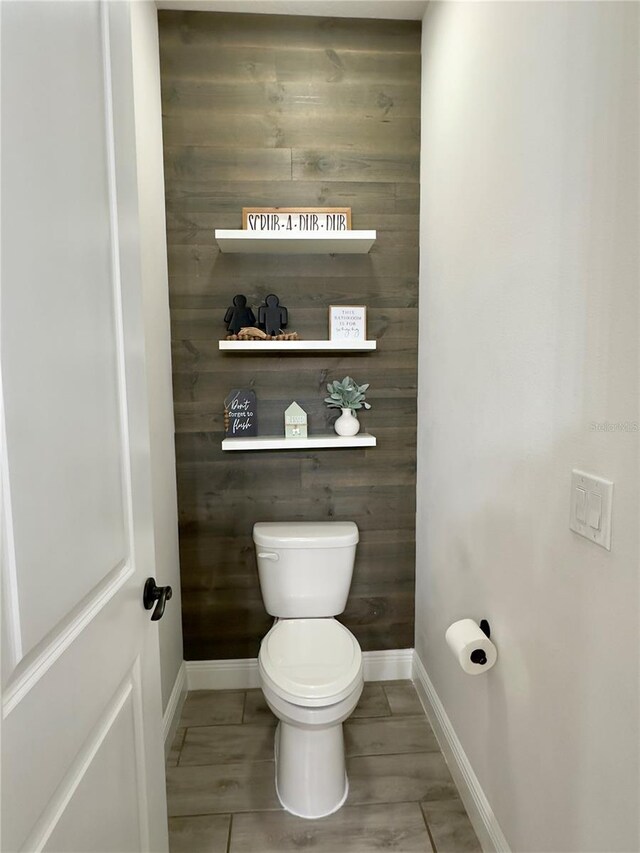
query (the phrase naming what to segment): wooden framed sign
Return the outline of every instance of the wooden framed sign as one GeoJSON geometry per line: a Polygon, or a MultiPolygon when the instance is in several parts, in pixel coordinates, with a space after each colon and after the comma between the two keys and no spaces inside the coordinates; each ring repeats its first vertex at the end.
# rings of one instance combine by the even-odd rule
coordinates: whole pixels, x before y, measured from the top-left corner
{"type": "Polygon", "coordinates": [[[332,233],[351,229],[351,208],[313,208],[295,207],[291,208],[277,207],[270,208],[243,208],[243,229],[254,232],[274,233],[332,233]]]}
{"type": "Polygon", "coordinates": [[[257,436],[257,413],[256,396],[253,391],[242,389],[233,389],[224,401],[224,424],[226,437],[257,436]]]}
{"type": "Polygon", "coordinates": [[[348,306],[329,306],[329,340],[356,341],[367,341],[367,311],[366,306],[348,306]]]}

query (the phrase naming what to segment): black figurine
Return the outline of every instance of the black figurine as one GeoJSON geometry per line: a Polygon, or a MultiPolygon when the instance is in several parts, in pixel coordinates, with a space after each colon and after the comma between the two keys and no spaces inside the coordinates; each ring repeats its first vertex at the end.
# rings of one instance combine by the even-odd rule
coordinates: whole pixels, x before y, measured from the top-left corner
{"type": "Polygon", "coordinates": [[[266,295],[265,305],[260,307],[258,313],[258,323],[263,328],[267,335],[275,336],[288,325],[288,313],[287,309],[279,304],[279,298],[274,294],[266,295]]]}
{"type": "Polygon", "coordinates": [[[256,320],[255,316],[251,308],[246,307],[247,299],[244,295],[239,294],[233,297],[233,307],[228,308],[223,321],[228,324],[227,329],[232,334],[238,334],[241,328],[254,326],[256,320]]]}

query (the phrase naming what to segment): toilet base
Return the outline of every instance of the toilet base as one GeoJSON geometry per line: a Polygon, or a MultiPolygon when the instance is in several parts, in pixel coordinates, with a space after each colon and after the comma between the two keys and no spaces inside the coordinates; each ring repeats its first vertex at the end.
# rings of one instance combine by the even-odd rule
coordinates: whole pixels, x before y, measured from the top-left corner
{"type": "Polygon", "coordinates": [[[276,793],[283,808],[292,814],[305,819],[316,819],[330,815],[340,809],[347,799],[349,787],[346,773],[342,724],[319,728],[302,728],[280,720],[275,735],[276,793]]]}

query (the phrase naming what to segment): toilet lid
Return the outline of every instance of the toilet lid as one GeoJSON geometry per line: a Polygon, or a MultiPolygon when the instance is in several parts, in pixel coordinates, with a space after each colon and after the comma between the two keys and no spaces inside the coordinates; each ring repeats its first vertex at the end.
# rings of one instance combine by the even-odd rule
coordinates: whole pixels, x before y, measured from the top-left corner
{"type": "Polygon", "coordinates": [[[332,618],[313,618],[309,619],[288,619],[279,621],[264,638],[260,650],[260,665],[276,689],[286,692],[290,701],[327,699],[335,697],[351,687],[361,670],[362,654],[358,642],[348,629],[332,618]]]}

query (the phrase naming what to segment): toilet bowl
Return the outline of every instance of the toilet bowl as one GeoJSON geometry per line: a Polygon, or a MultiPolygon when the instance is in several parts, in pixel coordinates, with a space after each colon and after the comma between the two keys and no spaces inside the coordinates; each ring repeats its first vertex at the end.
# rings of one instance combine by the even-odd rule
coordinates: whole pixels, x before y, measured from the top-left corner
{"type": "Polygon", "coordinates": [[[359,533],[354,522],[261,522],[255,524],[253,532],[261,590],[267,612],[276,617],[276,621],[261,643],[258,661],[261,686],[268,705],[279,720],[275,735],[276,790],[283,808],[298,816],[311,819],[333,814],[345,802],[348,792],[342,723],[354,710],[363,688],[362,653],[359,644],[350,631],[333,617],[344,611],[351,582],[359,533]]]}
{"type": "Polygon", "coordinates": [[[298,816],[310,819],[329,815],[341,807],[348,795],[348,780],[346,775],[342,723],[353,711],[363,690],[362,653],[356,639],[347,629],[333,618],[279,619],[262,641],[258,662],[262,688],[267,704],[279,720],[275,735],[276,789],[279,800],[286,810],[298,816]]]}

